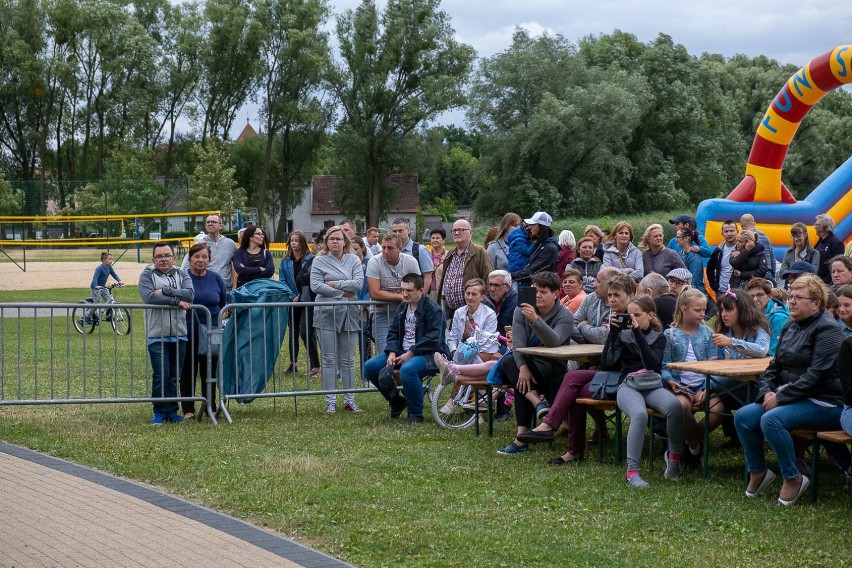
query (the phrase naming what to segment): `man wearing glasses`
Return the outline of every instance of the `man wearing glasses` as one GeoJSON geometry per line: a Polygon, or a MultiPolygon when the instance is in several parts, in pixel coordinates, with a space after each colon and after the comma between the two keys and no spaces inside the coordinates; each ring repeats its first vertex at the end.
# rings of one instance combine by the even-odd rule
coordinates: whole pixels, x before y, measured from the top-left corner
{"type": "Polygon", "coordinates": [[[831,259],[838,255],[843,255],[845,251],[843,242],[833,232],[835,225],[833,218],[826,214],[821,214],[816,216],[814,224],[814,228],[819,240],[813,247],[820,254],[820,261],[817,274],[827,286],[831,284],[830,265],[831,259]]]}
{"type": "Polygon", "coordinates": [[[511,275],[506,270],[495,270],[489,273],[487,283],[488,281],[487,301],[494,310],[497,315],[497,328],[500,333],[504,333],[507,326],[511,326],[515,307],[517,307],[517,292],[511,288],[511,275]]]}
{"type": "Polygon", "coordinates": [[[456,309],[465,305],[464,292],[464,283],[475,278],[479,278],[486,282],[493,268],[490,258],[484,248],[472,242],[471,224],[462,218],[453,223],[452,235],[456,248],[446,256],[443,265],[443,275],[438,290],[438,296],[441,300],[445,318],[448,326],[456,309]]]}
{"type": "MultiPolygon", "coordinates": [[[[194,244],[204,243],[208,245],[210,252],[210,261],[207,269],[220,275],[225,283],[226,291],[230,292],[233,283],[232,274],[232,260],[236,246],[233,240],[221,234],[223,224],[219,215],[211,214],[205,221],[205,233],[195,238],[194,244]]],[[[185,255],[180,268],[187,270],[189,266],[189,256],[185,255]]]]}
{"type": "MultiPolygon", "coordinates": [[[[174,266],[174,249],[170,243],[160,242],[153,245],[153,263],[145,268],[139,279],[138,286],[142,301],[146,304],[171,307],[164,309],[146,309],[144,316],[148,350],[152,367],[152,398],[173,398],[177,396],[179,380],[187,342],[187,329],[185,311],[190,310],[194,295],[194,288],[190,277],[186,271],[174,266]]],[[[161,425],[166,422],[182,422],[183,418],[178,413],[178,405],[176,401],[153,402],[154,415],[151,425],[161,425]]]]}

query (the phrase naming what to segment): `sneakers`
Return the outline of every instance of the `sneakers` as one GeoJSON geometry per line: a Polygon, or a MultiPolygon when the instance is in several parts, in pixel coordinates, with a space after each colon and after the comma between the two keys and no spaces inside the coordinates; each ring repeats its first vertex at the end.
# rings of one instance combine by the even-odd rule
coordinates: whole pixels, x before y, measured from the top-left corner
{"type": "Polygon", "coordinates": [[[664,452],[664,459],[666,464],[666,468],[664,472],[664,477],[667,479],[677,479],[680,475],[680,461],[675,461],[669,458],[669,451],[664,452]]]}
{"type": "Polygon", "coordinates": [[[442,353],[436,352],[433,357],[435,364],[439,370],[440,374],[440,385],[447,385],[455,382],[452,374],[449,368],[449,363],[446,357],[442,353]]]}
{"type": "Polygon", "coordinates": [[[529,446],[525,445],[518,445],[514,440],[505,447],[496,452],[500,455],[511,455],[525,452],[529,450],[529,446]]]}
{"type": "Polygon", "coordinates": [[[409,416],[407,419],[407,424],[421,424],[425,421],[424,420],[423,416],[409,416]]]}
{"type": "Polygon", "coordinates": [[[167,415],[155,412],[152,420],[150,425],[159,426],[167,422],[167,415]]]}
{"type": "Polygon", "coordinates": [[[545,401],[543,401],[536,404],[535,409],[537,419],[540,420],[544,418],[548,414],[550,409],[550,405],[545,401]]]}
{"type": "Polygon", "coordinates": [[[336,413],[336,403],[328,403],[327,406],[327,411],[326,409],[327,414],[332,414],[336,413]]]}
{"type": "Polygon", "coordinates": [[[630,486],[636,488],[646,488],[650,485],[637,473],[630,478],[626,479],[626,483],[630,486]]]}
{"type": "Polygon", "coordinates": [[[168,422],[177,423],[183,423],[184,419],[181,415],[176,412],[173,412],[168,414],[167,419],[168,422]]]}
{"type": "Polygon", "coordinates": [[[356,405],[354,401],[352,402],[345,402],[344,405],[344,411],[349,412],[356,413],[361,412],[361,409],[356,405]]]}

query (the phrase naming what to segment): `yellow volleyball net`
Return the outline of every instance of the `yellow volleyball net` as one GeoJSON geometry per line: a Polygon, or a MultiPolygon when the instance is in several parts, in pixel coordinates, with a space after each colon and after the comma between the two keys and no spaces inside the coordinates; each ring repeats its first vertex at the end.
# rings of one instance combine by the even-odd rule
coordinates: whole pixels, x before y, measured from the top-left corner
{"type": "MultiPolygon", "coordinates": [[[[137,263],[149,262],[148,246],[159,241],[166,241],[174,244],[179,254],[191,245],[194,238],[202,228],[204,218],[210,214],[221,214],[221,211],[195,211],[191,212],[168,212],[148,214],[106,215],[0,216],[0,264],[14,265],[24,272],[34,263],[52,263],[56,270],[71,269],[69,263],[86,263],[99,262],[101,252],[110,252],[114,258],[137,263]]],[[[223,219],[230,219],[232,215],[223,215],[223,219]]]]}

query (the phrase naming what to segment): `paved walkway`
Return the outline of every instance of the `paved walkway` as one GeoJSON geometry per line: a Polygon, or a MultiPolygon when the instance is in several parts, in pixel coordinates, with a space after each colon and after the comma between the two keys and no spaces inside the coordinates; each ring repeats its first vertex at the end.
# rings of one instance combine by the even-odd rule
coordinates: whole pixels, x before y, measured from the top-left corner
{"type": "Polygon", "coordinates": [[[156,566],[173,565],[218,566],[345,567],[349,565],[261,528],[136,483],[16,446],[0,442],[0,553],[0,567],[126,566],[156,566]]]}

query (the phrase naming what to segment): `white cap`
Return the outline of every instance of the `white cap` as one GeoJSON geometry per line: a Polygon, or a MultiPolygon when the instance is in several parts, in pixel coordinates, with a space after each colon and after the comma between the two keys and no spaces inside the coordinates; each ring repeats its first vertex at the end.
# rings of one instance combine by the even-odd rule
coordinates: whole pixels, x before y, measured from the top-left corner
{"type": "Polygon", "coordinates": [[[537,224],[545,226],[550,226],[552,222],[552,217],[546,212],[541,211],[535,213],[531,218],[523,220],[526,224],[537,224]]]}

